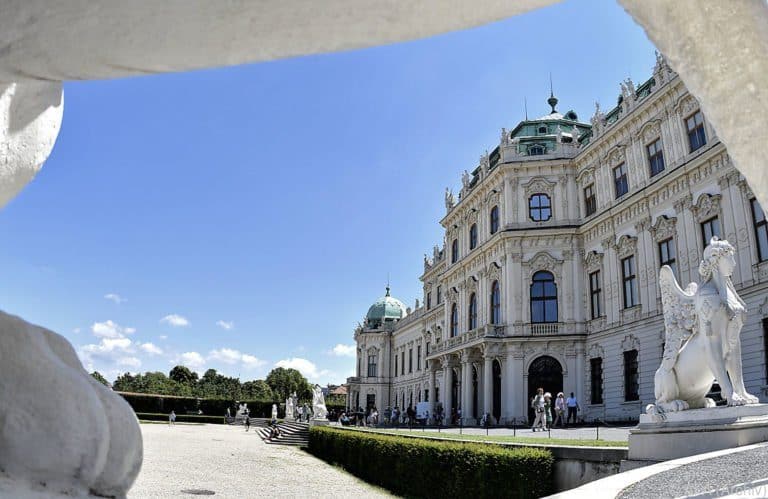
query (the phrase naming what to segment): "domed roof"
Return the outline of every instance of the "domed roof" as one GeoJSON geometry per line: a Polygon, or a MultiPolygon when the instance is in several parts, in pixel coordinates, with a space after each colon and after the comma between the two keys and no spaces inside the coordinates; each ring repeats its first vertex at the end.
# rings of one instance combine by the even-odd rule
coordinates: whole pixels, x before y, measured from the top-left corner
{"type": "Polygon", "coordinates": [[[390,296],[390,288],[386,287],[386,295],[378,299],[369,309],[366,316],[367,321],[373,325],[379,325],[383,322],[391,322],[396,321],[406,316],[406,306],[399,300],[390,296]]]}

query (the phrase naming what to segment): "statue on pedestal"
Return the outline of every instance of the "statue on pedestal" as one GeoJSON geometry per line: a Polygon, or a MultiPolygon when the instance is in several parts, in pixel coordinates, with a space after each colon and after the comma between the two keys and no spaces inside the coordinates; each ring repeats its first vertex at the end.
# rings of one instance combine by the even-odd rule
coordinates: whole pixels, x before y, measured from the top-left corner
{"type": "Polygon", "coordinates": [[[286,399],[285,419],[288,420],[292,420],[295,418],[294,413],[294,409],[295,407],[293,403],[293,399],[290,397],[286,399]]]}
{"type": "Polygon", "coordinates": [[[671,268],[665,265],[660,271],[660,282],[665,323],[665,344],[662,362],[655,375],[655,391],[656,403],[646,407],[646,414],[660,414],[690,409],[715,407],[714,401],[706,396],[715,380],[720,384],[722,394],[730,407],[758,403],[758,398],[748,393],[745,389],[742,370],[740,334],[746,313],[746,304],[738,295],[730,278],[736,265],[733,246],[726,241],[713,237],[705,250],[699,268],[702,284],[691,283],[684,291],[680,288],[671,268]]]}
{"type": "Polygon", "coordinates": [[[313,419],[327,419],[327,414],[328,412],[324,401],[324,397],[320,385],[316,384],[313,388],[313,404],[312,402],[313,414],[314,414],[313,419]]]}
{"type": "Polygon", "coordinates": [[[271,419],[276,420],[278,416],[278,411],[277,404],[273,404],[272,407],[271,415],[271,419]]]}

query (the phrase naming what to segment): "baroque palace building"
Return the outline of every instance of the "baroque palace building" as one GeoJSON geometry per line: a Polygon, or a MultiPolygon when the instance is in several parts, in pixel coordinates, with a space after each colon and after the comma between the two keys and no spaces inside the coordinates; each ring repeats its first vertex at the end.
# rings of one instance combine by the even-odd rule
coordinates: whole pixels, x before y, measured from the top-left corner
{"type": "Polygon", "coordinates": [[[348,379],[349,407],[405,407],[429,401],[431,416],[440,403],[446,415],[461,407],[464,424],[474,424],[486,412],[500,425],[529,419],[529,400],[539,386],[550,392],[575,392],[584,420],[635,421],[646,404],[654,402],[654,375],[662,356],[665,331],[657,273],[663,264],[670,265],[682,286],[699,279],[698,265],[710,236],[728,239],[736,249],[737,266],[732,280],[748,307],[748,318],[742,330],[743,368],[748,390],[767,402],[768,232],[764,214],[692,95],[659,55],[651,79],[636,87],[630,79],[622,83],[617,107],[603,114],[598,106],[589,123],[580,121],[574,112],[559,113],[554,95],[548,101],[552,112],[538,119],[521,121],[513,130],[502,129],[499,144],[470,172],[464,172],[458,200],[446,189],[445,240],[424,263],[422,304],[411,310],[388,293],[371,307],[363,323],[353,332],[357,347],[357,375],[348,379]]]}

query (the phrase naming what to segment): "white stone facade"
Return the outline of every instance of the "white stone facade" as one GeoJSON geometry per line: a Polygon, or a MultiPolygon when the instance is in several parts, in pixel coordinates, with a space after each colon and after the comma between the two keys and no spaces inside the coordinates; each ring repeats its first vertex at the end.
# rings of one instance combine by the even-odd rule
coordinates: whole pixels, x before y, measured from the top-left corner
{"type": "Polygon", "coordinates": [[[652,79],[635,88],[630,80],[622,84],[623,99],[616,108],[604,114],[598,108],[589,125],[579,122],[573,134],[558,112],[520,125],[511,132],[503,129],[499,147],[482,156],[472,174],[464,174],[458,202],[446,191],[445,239],[442,250],[435,246],[432,257],[424,260],[424,303],[398,322],[374,330],[362,325],[354,332],[358,350],[358,373],[349,380],[349,406],[405,407],[420,401],[431,401],[431,415],[440,404],[447,415],[461,407],[464,424],[474,424],[483,412],[493,414],[501,424],[527,421],[530,395],[539,383],[547,391],[575,392],[581,407],[580,417],[586,420],[636,420],[646,404],[654,402],[654,373],[660,362],[664,338],[658,272],[662,262],[661,244],[672,245],[677,275],[681,284],[700,280],[696,270],[704,248],[704,222],[736,247],[737,265],[732,281],[748,306],[748,318],[742,333],[744,375],[748,391],[768,402],[764,321],[768,316],[768,251],[760,262],[751,192],[704,116],[702,131],[705,143],[694,151],[685,121],[700,111],[696,100],[660,57],[652,79]],[[531,299],[532,279],[541,270],[553,278],[556,289],[556,319],[533,323],[531,299]],[[527,125],[543,126],[546,121],[550,129],[535,131],[552,146],[534,157],[520,153],[527,125]],[[533,195],[547,195],[551,218],[533,221],[529,205],[533,195]],[[660,139],[664,169],[652,176],[648,146],[660,139]],[[617,197],[616,172],[626,171],[628,191],[617,197]],[[600,310],[593,315],[591,274],[597,272],[600,292],[594,296],[600,310]],[[498,283],[500,297],[496,324],[491,299],[493,284],[498,283]],[[593,212],[587,215],[586,187],[596,195],[593,212]],[[376,376],[367,376],[369,355],[376,355],[376,376]],[[457,309],[456,335],[452,335],[452,308],[457,309]],[[599,376],[595,359],[600,359],[603,376],[599,376]],[[470,302],[474,294],[476,302],[472,318],[470,302]],[[577,143],[567,141],[579,132],[577,143]],[[633,259],[629,273],[622,270],[633,259]],[[491,212],[497,206],[497,222],[491,212]],[[459,252],[454,263],[454,244],[459,252]]]}

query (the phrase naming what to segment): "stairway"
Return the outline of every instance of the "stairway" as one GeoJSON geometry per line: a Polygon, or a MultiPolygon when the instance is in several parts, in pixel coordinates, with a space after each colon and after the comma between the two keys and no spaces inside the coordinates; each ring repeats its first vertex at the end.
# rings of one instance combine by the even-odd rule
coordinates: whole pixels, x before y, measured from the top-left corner
{"type": "Polygon", "coordinates": [[[256,428],[259,434],[266,444],[272,444],[298,446],[307,446],[309,437],[309,425],[306,423],[292,422],[285,422],[277,424],[282,434],[275,439],[271,440],[267,439],[270,433],[270,427],[262,427],[256,428]]]}

